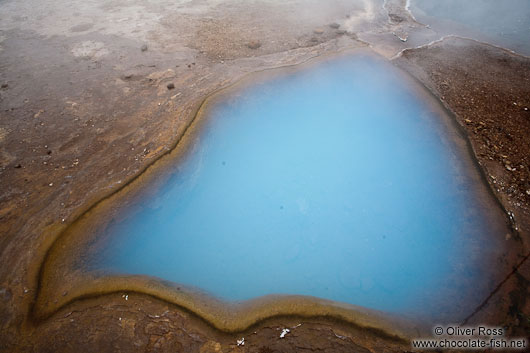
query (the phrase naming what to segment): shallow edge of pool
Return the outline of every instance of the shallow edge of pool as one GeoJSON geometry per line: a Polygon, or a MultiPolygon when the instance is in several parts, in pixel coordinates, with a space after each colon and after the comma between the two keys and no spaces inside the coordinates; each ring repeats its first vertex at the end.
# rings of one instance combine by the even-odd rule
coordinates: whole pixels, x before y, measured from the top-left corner
{"type": "Polygon", "coordinates": [[[269,295],[241,302],[233,303],[224,302],[197,290],[148,276],[135,275],[127,276],[109,276],[101,277],[88,275],[78,276],[73,287],[69,287],[73,283],[67,280],[69,289],[64,291],[65,295],[57,295],[56,289],[45,285],[40,291],[33,313],[34,317],[38,320],[46,319],[62,308],[78,300],[93,298],[116,293],[125,294],[137,294],[150,296],[172,304],[199,317],[218,330],[230,333],[241,332],[260,322],[270,318],[285,316],[309,317],[325,317],[337,320],[357,327],[374,331],[389,338],[405,341],[421,333],[421,328],[411,322],[396,316],[354,305],[336,302],[315,297],[298,295],[269,295]]]}
{"type": "Polygon", "coordinates": [[[272,68],[248,74],[230,86],[214,92],[206,98],[198,108],[189,124],[177,134],[175,143],[168,152],[149,165],[134,178],[109,194],[103,195],[89,203],[87,208],[79,212],[70,225],[51,225],[47,232],[46,241],[42,249],[43,261],[30,270],[37,278],[38,287],[31,311],[32,317],[38,321],[48,318],[62,308],[78,300],[125,292],[148,295],[178,306],[196,315],[221,331],[230,332],[242,331],[263,320],[279,316],[328,317],[361,327],[378,331],[387,336],[406,340],[426,332],[425,326],[418,322],[370,309],[313,297],[296,295],[271,295],[235,304],[226,303],[192,289],[184,287],[177,287],[169,282],[146,276],[97,276],[75,269],[77,259],[92,241],[91,236],[96,228],[106,224],[116,213],[116,205],[123,201],[128,202],[137,197],[141,190],[154,180],[154,186],[159,185],[170,165],[178,162],[188,149],[194,137],[201,128],[209,109],[229,91],[235,87],[244,87],[259,80],[266,80],[345,55],[369,55],[381,60],[385,59],[366,48],[347,49],[325,54],[298,64],[272,68]],[[67,255],[65,249],[71,250],[67,255]]]}

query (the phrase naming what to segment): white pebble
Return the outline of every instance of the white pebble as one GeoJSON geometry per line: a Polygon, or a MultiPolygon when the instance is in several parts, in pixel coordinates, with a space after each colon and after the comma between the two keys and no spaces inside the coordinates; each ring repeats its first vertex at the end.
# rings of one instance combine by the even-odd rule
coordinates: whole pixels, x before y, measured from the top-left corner
{"type": "Polygon", "coordinates": [[[291,331],[288,329],[283,329],[280,335],[280,338],[285,338],[283,337],[287,336],[285,335],[291,331]]]}

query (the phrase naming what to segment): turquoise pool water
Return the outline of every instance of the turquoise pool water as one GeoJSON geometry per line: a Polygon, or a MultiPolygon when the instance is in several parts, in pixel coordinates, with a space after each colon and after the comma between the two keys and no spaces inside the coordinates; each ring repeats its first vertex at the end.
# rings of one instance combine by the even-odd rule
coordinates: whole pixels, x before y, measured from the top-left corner
{"type": "Polygon", "coordinates": [[[389,63],[371,55],[357,54],[344,56],[234,90],[209,108],[207,121],[184,159],[175,165],[170,177],[153,195],[123,209],[120,216],[105,229],[105,245],[91,256],[90,268],[114,273],[146,274],[199,289],[225,301],[239,301],[271,294],[296,294],[309,295],[396,313],[437,317],[441,315],[462,315],[462,307],[469,311],[482,300],[493,284],[484,265],[500,245],[489,238],[496,229],[475,196],[478,172],[463,170],[470,157],[457,148],[441,119],[439,109],[417,92],[417,88],[389,63]]]}

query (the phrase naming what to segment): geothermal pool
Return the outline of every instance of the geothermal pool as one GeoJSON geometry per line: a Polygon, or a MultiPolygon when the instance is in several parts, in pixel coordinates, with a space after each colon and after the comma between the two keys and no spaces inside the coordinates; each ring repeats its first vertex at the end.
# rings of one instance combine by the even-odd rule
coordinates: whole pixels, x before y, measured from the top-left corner
{"type": "Polygon", "coordinates": [[[204,123],[185,156],[173,166],[169,177],[156,191],[122,208],[119,216],[104,229],[103,245],[89,255],[88,269],[109,274],[139,274],[153,276],[201,291],[226,302],[236,302],[271,294],[296,294],[313,296],[399,314],[451,320],[471,312],[496,284],[489,271],[503,245],[492,235],[502,231],[487,209],[495,207],[461,138],[435,101],[389,63],[373,55],[357,54],[326,60],[229,90],[210,103],[204,113],[204,123]]]}

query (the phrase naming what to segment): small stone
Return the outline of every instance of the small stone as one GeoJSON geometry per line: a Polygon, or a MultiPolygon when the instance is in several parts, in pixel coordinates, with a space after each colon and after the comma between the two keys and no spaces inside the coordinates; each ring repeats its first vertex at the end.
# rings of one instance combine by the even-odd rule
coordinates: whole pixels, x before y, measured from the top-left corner
{"type": "Polygon", "coordinates": [[[49,186],[52,187],[53,185],[53,183],[49,183],[49,186]]]}
{"type": "Polygon", "coordinates": [[[124,79],[131,79],[133,76],[133,74],[131,73],[127,73],[124,75],[124,79]]]}
{"type": "Polygon", "coordinates": [[[175,87],[174,83],[170,83],[168,84],[167,85],[167,89],[170,90],[175,88],[175,87]]]}
{"type": "Polygon", "coordinates": [[[21,168],[22,168],[22,166],[19,162],[19,164],[17,164],[13,167],[18,169],[21,168]]]}
{"type": "Polygon", "coordinates": [[[34,118],[39,118],[42,113],[44,113],[44,110],[40,109],[42,110],[39,110],[35,115],[34,113],[34,118]]]}
{"type": "Polygon", "coordinates": [[[247,43],[247,47],[254,50],[259,48],[261,47],[261,43],[258,41],[254,40],[247,43]]]}
{"type": "Polygon", "coordinates": [[[316,34],[320,35],[324,33],[324,29],[322,28],[318,28],[314,29],[313,33],[316,34]]]}
{"type": "Polygon", "coordinates": [[[530,189],[528,190],[526,190],[526,194],[529,195],[530,195],[530,189]]]}
{"type": "Polygon", "coordinates": [[[1,83],[1,88],[4,89],[8,88],[8,83],[3,83],[2,85],[1,83]]]}
{"type": "Polygon", "coordinates": [[[330,28],[337,29],[340,27],[340,24],[339,24],[335,22],[333,24],[332,22],[329,26],[330,28]]]}
{"type": "Polygon", "coordinates": [[[348,32],[346,30],[340,29],[336,31],[336,34],[339,35],[344,35],[348,32]]]}
{"type": "Polygon", "coordinates": [[[140,49],[141,49],[142,52],[144,52],[148,50],[148,46],[145,44],[143,44],[140,49]]]}

